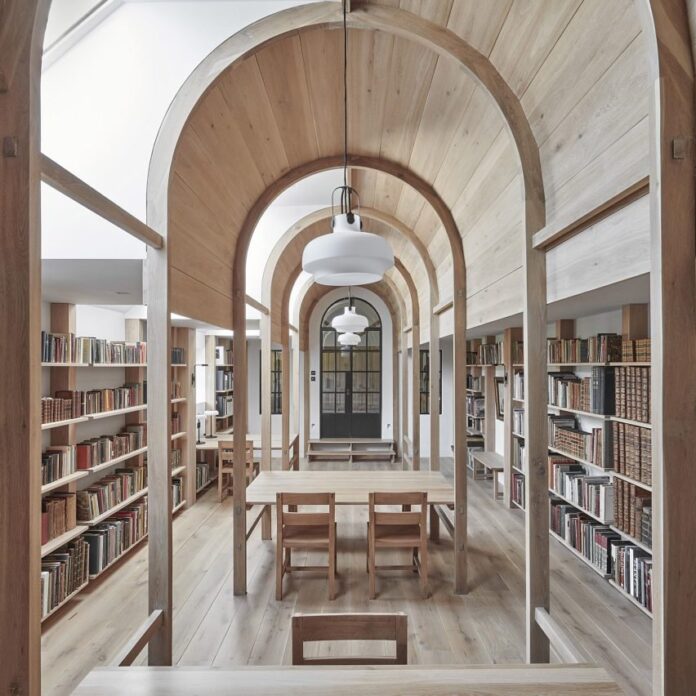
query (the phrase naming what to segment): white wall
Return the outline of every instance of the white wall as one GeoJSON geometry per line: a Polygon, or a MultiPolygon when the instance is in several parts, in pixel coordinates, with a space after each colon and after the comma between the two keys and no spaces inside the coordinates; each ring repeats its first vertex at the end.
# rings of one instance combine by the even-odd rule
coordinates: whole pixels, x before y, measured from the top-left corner
{"type": "MultiPolygon", "coordinates": [[[[389,310],[381,298],[372,292],[361,287],[353,287],[352,292],[353,297],[361,298],[373,305],[380,317],[382,324],[382,439],[393,439],[393,372],[392,367],[393,353],[392,320],[389,310]]],[[[317,304],[309,319],[309,348],[310,370],[316,371],[316,382],[310,382],[310,438],[320,438],[320,347],[319,332],[321,319],[325,311],[333,302],[346,296],[346,288],[338,288],[326,294],[317,304]]]]}

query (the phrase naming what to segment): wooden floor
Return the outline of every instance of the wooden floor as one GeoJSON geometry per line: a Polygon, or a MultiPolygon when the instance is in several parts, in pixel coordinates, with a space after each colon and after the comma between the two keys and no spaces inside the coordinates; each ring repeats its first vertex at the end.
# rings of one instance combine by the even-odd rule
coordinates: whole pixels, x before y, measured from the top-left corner
{"type": "MultiPolygon", "coordinates": [[[[378,600],[368,601],[365,565],[365,509],[339,507],[339,597],[333,602],[328,602],[325,579],[307,574],[286,578],[286,594],[282,603],[274,600],[274,548],[271,542],[261,542],[258,527],[249,541],[248,596],[235,598],[232,593],[232,499],[219,505],[212,490],[193,507],[174,519],[174,659],[179,665],[273,665],[290,663],[289,618],[296,611],[405,611],[409,618],[409,663],[414,664],[479,664],[523,662],[524,656],[524,584],[523,519],[521,511],[508,511],[491,499],[491,482],[469,480],[470,594],[458,597],[451,594],[452,543],[444,530],[439,544],[431,544],[433,598],[423,602],[416,578],[394,572],[378,580],[378,600]]],[[[85,593],[43,631],[43,694],[69,694],[92,667],[109,665],[114,655],[147,615],[147,551],[143,548],[85,593]]],[[[552,614],[569,629],[590,660],[607,668],[628,694],[650,694],[651,621],[590,569],[553,541],[552,546],[552,614]]],[[[378,468],[400,467],[380,463],[378,468]]],[[[327,468],[325,462],[311,468],[327,468]]],[[[297,553],[298,563],[306,559],[297,553]]]]}

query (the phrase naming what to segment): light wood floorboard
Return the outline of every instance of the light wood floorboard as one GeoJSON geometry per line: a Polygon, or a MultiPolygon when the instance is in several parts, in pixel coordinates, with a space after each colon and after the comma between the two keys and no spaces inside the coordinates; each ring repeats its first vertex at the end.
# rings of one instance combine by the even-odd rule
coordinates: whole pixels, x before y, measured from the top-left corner
{"type": "MultiPolygon", "coordinates": [[[[218,505],[214,491],[207,492],[197,504],[178,516],[174,523],[174,659],[180,665],[274,665],[291,663],[290,618],[294,612],[327,611],[405,611],[409,617],[409,662],[413,664],[514,663],[524,660],[524,586],[523,513],[507,510],[491,499],[491,482],[469,480],[470,592],[467,596],[452,596],[452,542],[442,529],[440,543],[430,545],[432,599],[422,601],[417,578],[406,572],[386,572],[378,578],[378,599],[367,599],[367,575],[365,569],[366,508],[339,507],[338,598],[329,603],[325,577],[307,573],[286,576],[284,601],[274,600],[274,544],[260,540],[260,525],[249,540],[248,596],[232,596],[232,498],[218,505]]],[[[142,548],[89,589],[44,629],[42,658],[43,694],[68,695],[91,668],[110,664],[120,647],[145,618],[147,605],[147,554],[142,548]]],[[[628,694],[650,694],[651,621],[591,570],[552,540],[552,614],[567,628],[590,659],[607,668],[628,694]]],[[[294,553],[293,563],[325,564],[325,557],[314,553],[294,553]]],[[[316,656],[347,647],[328,644],[313,649],[316,656]]],[[[397,552],[385,552],[383,563],[399,562],[397,552]]],[[[387,645],[377,644],[373,652],[386,654],[387,645]]],[[[348,654],[359,654],[361,645],[350,645],[348,654]]],[[[351,468],[370,468],[370,464],[352,464],[351,468]]],[[[311,468],[327,468],[327,463],[317,463],[311,468]]],[[[443,470],[448,476],[452,469],[443,464],[443,470]]],[[[331,464],[332,468],[345,468],[346,464],[331,464]]],[[[146,664],[145,654],[135,664],[146,664]]],[[[382,462],[371,467],[390,468],[382,462]]]]}

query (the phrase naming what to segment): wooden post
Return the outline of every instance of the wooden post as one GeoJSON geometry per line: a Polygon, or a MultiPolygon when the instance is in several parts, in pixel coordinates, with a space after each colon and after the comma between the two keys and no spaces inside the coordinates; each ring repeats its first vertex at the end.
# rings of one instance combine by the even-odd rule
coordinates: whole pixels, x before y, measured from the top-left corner
{"type": "MultiPolygon", "coordinates": [[[[495,400],[495,365],[487,365],[481,368],[484,379],[485,414],[484,429],[484,450],[495,452],[496,415],[495,400]]],[[[495,336],[486,336],[483,342],[485,344],[495,344],[495,336]]]]}
{"type": "Polygon", "coordinates": [[[0,67],[3,71],[4,90],[0,95],[0,137],[7,148],[0,156],[0,275],[2,282],[0,317],[4,330],[0,339],[0,349],[7,361],[0,373],[0,411],[3,415],[0,431],[0,508],[3,512],[3,522],[0,526],[0,600],[0,625],[6,630],[0,662],[0,693],[39,696],[41,689],[40,658],[41,625],[40,572],[40,472],[41,442],[40,419],[41,378],[40,357],[41,303],[40,156],[40,91],[41,47],[49,3],[34,0],[6,0],[0,11],[0,26],[12,22],[12,32],[0,32],[0,67]],[[5,523],[12,510],[12,524],[5,523]]]}
{"type": "Polygon", "coordinates": [[[147,359],[148,397],[147,422],[148,452],[148,529],[149,533],[148,554],[149,614],[159,610],[163,611],[163,622],[151,638],[148,649],[148,664],[154,666],[172,665],[172,493],[169,457],[171,442],[171,406],[170,371],[171,354],[170,295],[168,248],[166,244],[161,250],[148,247],[146,268],[147,278],[147,332],[148,336],[147,359]]]}
{"type": "Polygon", "coordinates": [[[411,434],[412,456],[412,464],[413,470],[420,470],[420,396],[419,392],[420,372],[420,332],[418,323],[413,323],[411,334],[412,340],[412,353],[411,376],[412,390],[411,394],[412,410],[412,425],[411,434]]]}
{"type": "Polygon", "coordinates": [[[294,435],[299,435],[300,431],[300,363],[299,336],[298,332],[294,330],[291,336],[292,364],[292,379],[291,383],[293,410],[293,418],[292,422],[294,435]]]}
{"type": "Polygon", "coordinates": [[[261,431],[262,457],[260,467],[262,471],[269,471],[271,467],[272,450],[271,446],[272,440],[271,390],[272,337],[271,324],[271,315],[262,314],[260,320],[261,354],[261,431]]]}
{"type": "Polygon", "coordinates": [[[652,344],[651,397],[653,496],[653,689],[654,695],[684,696],[693,693],[696,671],[691,637],[696,609],[696,594],[693,590],[696,567],[693,539],[696,534],[696,513],[691,494],[696,487],[696,470],[693,465],[693,454],[696,449],[696,326],[696,292],[694,220],[696,215],[694,177],[694,71],[686,1],[648,0],[637,5],[643,13],[643,32],[649,42],[655,86],[651,107],[651,160],[650,185],[651,234],[650,319],[652,344]]]}
{"type": "Polygon", "coordinates": [[[399,363],[400,349],[399,339],[402,329],[401,322],[395,317],[393,317],[392,326],[392,382],[393,386],[392,395],[393,399],[392,434],[397,458],[401,451],[401,423],[399,411],[400,405],[400,395],[401,391],[400,384],[400,374],[399,363]]]}
{"type": "Polygon", "coordinates": [[[562,319],[555,322],[555,338],[560,339],[570,339],[575,338],[575,320],[571,319],[562,319]]]}
{"type": "Polygon", "coordinates": [[[513,507],[511,493],[512,489],[513,425],[513,402],[514,358],[514,344],[522,339],[522,328],[507,328],[504,333],[503,344],[503,363],[505,372],[504,395],[504,476],[505,483],[504,494],[504,505],[509,508],[513,507]]]}
{"type": "Polygon", "coordinates": [[[247,590],[246,523],[246,441],[248,426],[248,377],[246,329],[245,270],[242,264],[237,270],[233,292],[233,360],[235,373],[233,401],[234,415],[233,442],[234,453],[233,462],[233,588],[234,595],[245,595],[247,590]]]}
{"type": "Polygon", "coordinates": [[[440,374],[441,367],[440,362],[439,317],[431,312],[430,324],[429,365],[430,439],[429,467],[431,471],[440,470],[440,374]]]}
{"type": "MultiPolygon", "coordinates": [[[[454,590],[458,595],[468,592],[467,571],[468,556],[467,541],[467,466],[466,405],[466,303],[465,280],[455,286],[453,310],[454,316],[453,360],[454,382],[453,394],[454,406],[454,475],[455,503],[454,526],[454,553],[455,571],[454,590]]],[[[464,270],[462,263],[461,273],[463,276],[464,270]]]]}
{"type": "Polygon", "coordinates": [[[527,231],[525,238],[525,282],[523,323],[525,384],[525,451],[527,462],[525,494],[526,614],[526,660],[531,663],[548,663],[551,655],[548,637],[536,622],[535,613],[538,607],[549,610],[550,602],[549,567],[549,512],[548,489],[547,362],[546,344],[547,316],[546,264],[545,252],[533,248],[532,234],[543,226],[542,213],[531,204],[527,193],[526,209],[527,231]]]}
{"type": "Polygon", "coordinates": [[[303,356],[303,383],[304,387],[303,392],[303,451],[306,458],[309,445],[308,444],[310,433],[310,353],[308,341],[305,345],[305,350],[303,356]]]}
{"type": "Polygon", "coordinates": [[[409,433],[408,408],[409,399],[408,360],[408,353],[406,335],[402,331],[400,339],[401,350],[400,351],[400,359],[401,363],[400,370],[401,374],[400,378],[401,388],[401,432],[402,442],[401,446],[402,456],[402,465],[405,470],[407,467],[407,452],[409,456],[407,441],[409,433]]]}
{"type": "Polygon", "coordinates": [[[196,495],[196,388],[195,384],[196,364],[196,333],[194,328],[184,328],[180,330],[183,337],[182,346],[186,351],[187,368],[180,369],[182,380],[182,396],[187,399],[184,403],[184,417],[182,425],[186,433],[182,447],[182,454],[183,458],[182,464],[186,466],[185,497],[187,504],[187,508],[194,504],[196,495]]]}
{"type": "Polygon", "coordinates": [[[290,339],[287,325],[282,328],[282,344],[281,377],[282,384],[281,390],[281,465],[283,470],[287,470],[289,466],[290,420],[290,406],[291,402],[290,387],[290,374],[292,368],[290,358],[290,339]]]}

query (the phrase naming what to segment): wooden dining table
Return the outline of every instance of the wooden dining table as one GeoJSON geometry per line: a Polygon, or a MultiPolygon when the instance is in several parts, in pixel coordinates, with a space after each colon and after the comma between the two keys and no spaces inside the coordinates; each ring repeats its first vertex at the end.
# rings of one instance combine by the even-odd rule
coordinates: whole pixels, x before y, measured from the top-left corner
{"type": "Polygon", "coordinates": [[[439,518],[435,505],[454,505],[454,490],[452,482],[448,480],[438,471],[362,471],[326,470],[304,471],[262,471],[249,485],[246,490],[246,504],[263,506],[265,511],[269,511],[271,506],[275,505],[278,493],[302,493],[327,492],[335,494],[336,505],[368,505],[370,492],[427,492],[430,515],[430,535],[433,540],[439,539],[439,518]]]}

